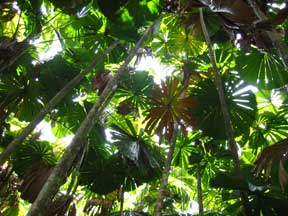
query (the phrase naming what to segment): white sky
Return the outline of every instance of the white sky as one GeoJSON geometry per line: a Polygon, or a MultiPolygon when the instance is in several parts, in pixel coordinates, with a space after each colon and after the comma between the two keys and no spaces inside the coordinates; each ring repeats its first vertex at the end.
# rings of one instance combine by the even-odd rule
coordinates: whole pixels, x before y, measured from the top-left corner
{"type": "Polygon", "coordinates": [[[70,144],[71,140],[73,139],[74,135],[67,135],[66,137],[59,139],[56,138],[53,133],[51,127],[50,123],[46,122],[47,121],[43,121],[39,123],[35,129],[36,133],[37,132],[41,131],[41,135],[40,135],[39,139],[45,141],[43,140],[54,143],[58,143],[60,145],[64,147],[70,144]]]}
{"type": "Polygon", "coordinates": [[[154,57],[146,56],[148,57],[143,57],[139,63],[136,68],[136,71],[144,71],[149,70],[153,71],[154,77],[154,82],[158,84],[159,84],[161,80],[165,79],[167,76],[171,76],[172,73],[174,69],[175,68],[171,66],[169,67],[162,65],[157,58],[152,58],[154,57]]]}

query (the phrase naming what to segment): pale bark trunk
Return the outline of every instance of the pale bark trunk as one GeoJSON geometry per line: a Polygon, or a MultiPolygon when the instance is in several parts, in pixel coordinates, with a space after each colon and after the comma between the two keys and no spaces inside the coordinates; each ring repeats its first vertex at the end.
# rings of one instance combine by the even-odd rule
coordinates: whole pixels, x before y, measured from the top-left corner
{"type": "Polygon", "coordinates": [[[125,186],[124,188],[125,184],[125,180],[124,183],[121,185],[120,190],[120,216],[121,216],[125,215],[123,214],[124,212],[123,213],[124,205],[124,198],[125,186]]]}
{"type": "Polygon", "coordinates": [[[168,178],[170,173],[171,166],[173,155],[175,148],[176,141],[177,135],[177,123],[174,127],[173,133],[169,145],[170,143],[169,149],[165,163],[165,166],[163,171],[161,180],[160,184],[160,188],[158,193],[157,198],[155,205],[154,212],[154,216],[161,216],[161,210],[163,202],[163,200],[165,196],[165,190],[167,186],[168,182],[168,178]]]}
{"type": "Polygon", "coordinates": [[[33,203],[27,216],[42,216],[48,202],[49,204],[57,192],[59,188],[64,182],[69,173],[68,173],[73,164],[73,162],[82,146],[82,141],[90,131],[94,125],[96,121],[110,101],[117,88],[118,82],[120,77],[127,69],[128,65],[137,52],[154,28],[154,24],[147,29],[147,30],[142,37],[138,42],[135,47],[129,54],[125,61],[118,70],[116,74],[108,83],[106,87],[99,98],[93,106],[80,126],[76,132],[75,135],[70,144],[66,149],[63,156],[60,161],[56,166],[47,181],[43,187],[34,203],[33,203]]]}
{"type": "MultiPolygon", "coordinates": [[[[165,163],[165,166],[163,171],[161,180],[160,185],[159,191],[157,197],[154,210],[154,216],[160,216],[161,214],[161,210],[163,202],[164,197],[165,199],[165,195],[164,193],[167,186],[173,157],[174,152],[177,138],[178,124],[176,123],[175,122],[172,136],[170,140],[170,145],[169,149],[165,163]]],[[[185,66],[183,69],[183,83],[182,81],[183,86],[189,85],[188,84],[191,74],[185,70],[185,66]]],[[[185,96],[186,90],[180,95],[180,98],[183,98],[185,96]]],[[[159,141],[161,140],[160,138],[159,141]]]]}
{"type": "Polygon", "coordinates": [[[200,216],[204,215],[203,202],[202,184],[201,167],[200,163],[199,162],[197,165],[197,171],[196,169],[197,175],[197,196],[199,208],[199,214],[200,216]]]}
{"type": "Polygon", "coordinates": [[[63,89],[58,92],[47,104],[36,116],[22,132],[18,135],[15,138],[0,155],[0,165],[1,165],[8,159],[10,155],[24,140],[35,128],[43,119],[60,101],[76,86],[80,83],[87,73],[89,73],[96,65],[102,61],[104,57],[112,51],[118,44],[118,42],[114,42],[110,47],[106,49],[103,53],[96,57],[94,61],[89,65],[80,73],[64,86],[63,89]]]}
{"type": "MultiPolygon", "coordinates": [[[[240,182],[244,180],[244,178],[241,170],[239,157],[238,155],[236,142],[235,140],[233,128],[227,103],[222,82],[218,68],[216,62],[212,46],[208,32],[204,21],[202,9],[198,9],[200,10],[200,19],[201,25],[204,35],[206,41],[209,49],[209,55],[211,63],[213,68],[213,72],[215,77],[215,82],[218,93],[222,111],[226,133],[230,147],[234,164],[234,168],[235,172],[238,176],[238,178],[240,182]]],[[[240,194],[242,202],[245,212],[246,216],[250,216],[252,214],[250,209],[248,197],[246,193],[240,190],[240,194]]]]}

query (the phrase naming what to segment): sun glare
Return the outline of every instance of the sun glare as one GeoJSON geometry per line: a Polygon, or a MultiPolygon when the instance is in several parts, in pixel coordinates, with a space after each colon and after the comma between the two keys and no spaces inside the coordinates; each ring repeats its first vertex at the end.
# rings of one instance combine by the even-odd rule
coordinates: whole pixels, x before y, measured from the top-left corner
{"type": "Polygon", "coordinates": [[[247,85],[247,86],[233,93],[233,96],[240,95],[246,92],[251,91],[254,93],[258,92],[259,91],[258,88],[252,85],[247,85]]]}
{"type": "Polygon", "coordinates": [[[41,132],[41,134],[39,138],[39,140],[46,141],[59,144],[60,145],[64,147],[68,146],[72,140],[74,136],[75,135],[68,135],[64,137],[59,139],[55,137],[52,131],[51,125],[47,122],[45,121],[43,121],[39,123],[35,129],[36,132],[41,132]]]}
{"type": "Polygon", "coordinates": [[[17,2],[15,1],[13,1],[12,5],[13,9],[17,11],[17,12],[19,15],[21,11],[19,7],[17,2]]]}
{"type": "Polygon", "coordinates": [[[41,132],[41,134],[39,138],[41,140],[43,140],[51,142],[55,142],[56,140],[56,138],[52,132],[51,127],[51,125],[47,122],[43,121],[39,123],[35,129],[36,132],[41,132]]]}
{"type": "Polygon", "coordinates": [[[113,142],[112,135],[111,131],[112,133],[112,130],[108,128],[106,128],[105,131],[106,140],[109,142],[113,142]]]}
{"type": "Polygon", "coordinates": [[[46,61],[51,59],[60,52],[62,51],[62,47],[60,41],[58,40],[54,40],[56,41],[53,41],[50,47],[47,51],[47,52],[43,53],[45,52],[39,53],[39,60],[42,61],[46,61]]]}
{"type": "MultiPolygon", "coordinates": [[[[56,33],[54,38],[56,38],[51,44],[48,49],[44,50],[46,51],[40,50],[39,49],[38,55],[38,61],[43,62],[51,60],[56,55],[63,50],[62,47],[62,46],[56,35],[56,33]]],[[[36,45],[34,46],[39,47],[39,45],[44,43],[43,38],[39,38],[33,41],[31,41],[31,44],[36,45]]],[[[40,49],[42,48],[38,48],[40,49]]]]}
{"type": "MultiPolygon", "coordinates": [[[[280,9],[284,9],[286,7],[286,3],[285,2],[283,3],[273,3],[270,5],[274,8],[280,9]]],[[[269,3],[268,2],[268,4],[269,4],[269,3]]]]}
{"type": "Polygon", "coordinates": [[[136,71],[142,71],[144,70],[151,71],[154,77],[154,82],[158,84],[160,84],[161,80],[164,80],[166,77],[171,76],[174,69],[174,67],[172,66],[166,66],[161,64],[157,58],[154,58],[150,56],[146,56],[148,57],[143,57],[139,63],[136,67],[136,71]]]}
{"type": "Polygon", "coordinates": [[[271,103],[276,107],[280,107],[283,103],[283,99],[282,101],[281,95],[278,91],[272,90],[271,95],[271,103]]]}

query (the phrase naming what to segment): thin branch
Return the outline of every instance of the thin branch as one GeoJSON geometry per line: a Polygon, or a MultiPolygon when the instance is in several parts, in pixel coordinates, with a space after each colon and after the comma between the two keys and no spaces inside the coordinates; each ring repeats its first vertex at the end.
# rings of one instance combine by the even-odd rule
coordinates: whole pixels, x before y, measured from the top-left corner
{"type": "MultiPolygon", "coordinates": [[[[215,77],[215,82],[218,93],[222,111],[226,133],[230,147],[234,164],[235,173],[238,175],[239,182],[244,180],[240,165],[239,155],[238,157],[237,147],[234,135],[233,126],[231,120],[225,95],[224,90],[223,84],[221,79],[219,70],[216,63],[216,60],[209,35],[204,20],[202,8],[199,9],[200,13],[200,20],[203,33],[209,49],[209,55],[211,63],[213,68],[213,72],[215,77]]],[[[240,191],[241,198],[245,212],[246,215],[249,216],[251,215],[251,210],[249,206],[249,201],[247,196],[244,192],[240,191]]]]}
{"type": "Polygon", "coordinates": [[[197,177],[197,197],[199,208],[199,215],[202,216],[204,215],[203,200],[202,184],[202,180],[201,167],[200,163],[197,163],[197,169],[196,167],[197,177]]]}
{"type": "Polygon", "coordinates": [[[16,39],[20,24],[21,17],[22,13],[22,10],[19,15],[18,21],[17,24],[16,29],[12,37],[14,39],[16,39]]]}
{"type": "Polygon", "coordinates": [[[235,167],[235,171],[241,170],[240,169],[240,163],[237,151],[237,146],[234,138],[234,134],[233,127],[231,121],[230,114],[228,108],[224,91],[224,88],[221,79],[219,70],[217,66],[211,41],[204,21],[202,9],[198,9],[200,10],[200,19],[202,28],[205,38],[206,41],[208,45],[209,50],[209,54],[210,60],[212,65],[215,78],[215,82],[218,93],[224,120],[224,123],[226,131],[227,137],[231,146],[231,150],[234,157],[233,156],[235,167]]]}

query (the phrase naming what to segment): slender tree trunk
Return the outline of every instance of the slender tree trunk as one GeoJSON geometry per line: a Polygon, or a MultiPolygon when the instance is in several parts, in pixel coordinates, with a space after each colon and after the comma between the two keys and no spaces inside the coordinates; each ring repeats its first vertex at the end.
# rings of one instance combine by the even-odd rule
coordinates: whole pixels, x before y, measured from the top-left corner
{"type": "Polygon", "coordinates": [[[38,196],[32,205],[29,212],[28,212],[27,216],[42,216],[48,202],[49,204],[57,192],[59,188],[64,182],[69,173],[68,173],[73,164],[73,162],[82,146],[82,141],[90,131],[93,127],[96,121],[110,101],[117,88],[118,82],[121,76],[127,69],[128,65],[137,52],[154,28],[154,25],[151,25],[144,34],[138,42],[133,50],[129,54],[125,61],[118,70],[116,74],[108,83],[106,87],[99,98],[93,106],[85,118],[76,132],[75,135],[70,144],[66,149],[63,156],[60,161],[56,166],[43,187],[38,196]]]}
{"type": "Polygon", "coordinates": [[[43,119],[64,97],[77,85],[80,83],[87,73],[89,73],[96,65],[102,61],[104,57],[112,51],[118,44],[118,42],[115,42],[101,54],[96,57],[94,61],[90,64],[80,73],[64,86],[63,89],[58,92],[47,104],[36,116],[22,132],[17,136],[15,138],[7,147],[0,156],[0,166],[8,159],[10,155],[24,140],[34,129],[43,119]]]}
{"type": "MultiPolygon", "coordinates": [[[[215,78],[215,82],[218,93],[222,111],[226,133],[230,147],[234,163],[234,167],[236,175],[238,175],[238,178],[241,183],[244,179],[241,169],[239,157],[238,155],[236,142],[235,140],[233,128],[227,104],[223,86],[218,68],[216,62],[212,46],[208,32],[204,21],[202,9],[201,8],[199,9],[200,13],[200,19],[201,25],[209,50],[209,54],[210,60],[212,65],[215,78]]],[[[245,192],[241,191],[240,192],[241,200],[243,205],[246,216],[248,216],[252,215],[247,194],[245,192]]]]}
{"type": "MultiPolygon", "coordinates": [[[[281,59],[287,70],[288,68],[288,48],[287,46],[280,35],[276,31],[273,25],[272,27],[272,31],[267,31],[267,33],[273,43],[273,44],[275,48],[278,52],[281,59]]],[[[255,1],[256,0],[247,0],[250,6],[253,8],[254,12],[261,22],[263,21],[267,21],[268,19],[266,15],[260,9],[255,1]]]]}
{"type": "Polygon", "coordinates": [[[170,143],[169,149],[165,163],[165,166],[163,171],[161,180],[160,184],[160,188],[158,193],[157,198],[155,205],[154,212],[154,216],[161,216],[161,210],[163,202],[162,203],[164,196],[165,198],[165,193],[164,193],[168,183],[168,179],[170,172],[173,155],[175,148],[176,141],[177,135],[177,128],[178,124],[176,123],[174,127],[173,133],[171,138],[170,143]]]}
{"type": "MultiPolygon", "coordinates": [[[[160,188],[157,197],[154,210],[154,216],[160,216],[161,214],[161,210],[163,202],[162,201],[165,196],[165,194],[164,193],[168,183],[169,174],[170,174],[171,165],[175,148],[177,137],[178,125],[176,122],[174,125],[173,133],[170,141],[170,145],[166,160],[165,162],[165,166],[163,171],[161,180],[160,184],[160,188]]],[[[185,66],[182,68],[183,72],[183,78],[182,85],[187,87],[191,74],[186,70],[185,66]]],[[[178,97],[182,98],[186,95],[186,90],[182,92],[182,94],[178,97]]],[[[161,139],[160,137],[159,142],[161,139]]]]}
{"type": "Polygon", "coordinates": [[[125,184],[125,180],[124,183],[121,185],[120,190],[120,216],[123,216],[124,202],[124,196],[125,190],[124,186],[125,184]]]}
{"type": "Polygon", "coordinates": [[[202,189],[202,181],[201,170],[201,166],[199,162],[197,165],[197,171],[196,169],[197,175],[197,196],[199,208],[199,214],[200,216],[204,215],[203,204],[203,198],[202,194],[203,196],[202,189]]]}

